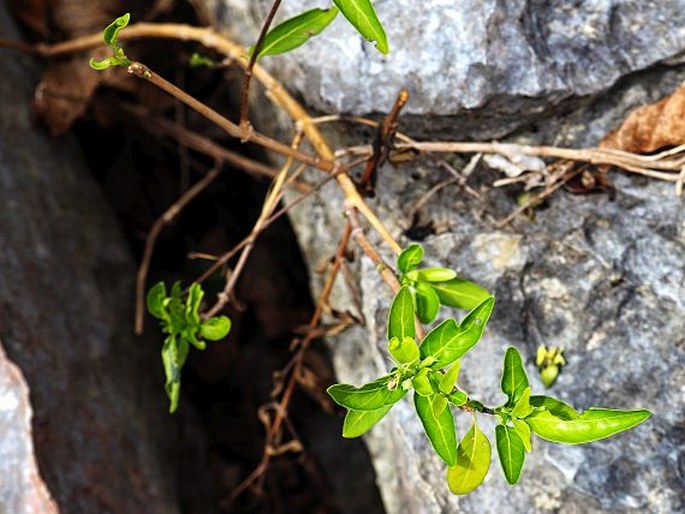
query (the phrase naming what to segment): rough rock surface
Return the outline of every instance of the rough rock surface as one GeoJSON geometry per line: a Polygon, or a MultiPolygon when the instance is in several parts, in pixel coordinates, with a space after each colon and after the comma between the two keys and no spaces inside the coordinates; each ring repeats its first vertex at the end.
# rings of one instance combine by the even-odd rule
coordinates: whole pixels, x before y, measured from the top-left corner
{"type": "MultiPolygon", "coordinates": [[[[685,412],[683,398],[685,373],[685,203],[665,184],[620,173],[611,175],[618,189],[615,202],[604,196],[575,196],[559,193],[537,211],[534,223],[523,218],[501,229],[494,221],[515,209],[515,191],[484,189],[480,199],[472,198],[456,185],[444,189],[418,212],[418,224],[431,224],[433,234],[424,239],[428,263],[450,266],[494,292],[498,302],[482,343],[463,360],[461,385],[488,404],[499,404],[500,364],[507,346],[516,345],[524,356],[534,392],[544,392],[532,362],[538,344],[564,346],[569,363],[550,392],[581,409],[594,405],[622,408],[649,407],[656,413],[646,424],[619,436],[589,445],[566,447],[536,440],[519,485],[512,489],[504,482],[495,455],[486,483],[471,495],[458,499],[446,490],[444,465],[434,456],[407,400],[366,436],[387,511],[392,514],[530,512],[594,513],[641,512],[672,513],[685,511],[685,412]]],[[[424,115],[422,130],[444,133],[444,114],[454,115],[452,138],[463,139],[465,135],[504,134],[519,126],[537,130],[518,134],[520,141],[568,146],[594,145],[635,106],[668,94],[685,79],[683,66],[650,66],[685,51],[682,2],[485,2],[455,1],[409,2],[374,2],[386,24],[393,53],[385,60],[355,37],[341,20],[315,43],[270,64],[283,81],[315,109],[361,113],[387,110],[399,88],[408,84],[414,92],[407,111],[424,115]],[[451,14],[456,30],[445,28],[451,14]]],[[[365,383],[389,369],[384,332],[390,296],[371,263],[362,257],[357,264],[366,331],[357,328],[336,339],[332,347],[339,380],[353,384],[365,383]]],[[[423,194],[450,175],[444,169],[420,161],[397,168],[382,168],[374,207],[398,236],[417,223],[409,213],[423,194]]],[[[342,198],[332,184],[315,199],[293,210],[294,226],[312,269],[333,252],[341,230],[342,198]]],[[[263,15],[265,2],[212,1],[219,20],[232,21],[236,37],[253,37],[254,13],[263,15]]],[[[480,166],[468,180],[474,189],[491,183],[496,175],[480,166]]],[[[342,286],[332,301],[341,310],[354,305],[342,286]]],[[[325,2],[284,3],[286,14],[325,2]]],[[[458,432],[463,437],[468,427],[468,417],[457,414],[458,432]]],[[[346,143],[360,143],[342,130],[333,136],[346,143]]],[[[412,135],[416,125],[405,117],[401,128],[412,135]]],[[[484,418],[479,425],[492,436],[492,421],[484,418]]],[[[455,168],[463,167],[461,159],[448,159],[455,168]]]]}
{"type": "Polygon", "coordinates": [[[29,399],[29,391],[20,369],[8,360],[0,341],[0,435],[0,475],[3,479],[0,483],[0,512],[20,514],[56,514],[58,510],[44,482],[40,478],[34,453],[31,426],[32,411],[29,399]]]}
{"type": "MultiPolygon", "coordinates": [[[[177,512],[172,484],[173,467],[165,459],[169,437],[161,377],[152,372],[159,356],[150,341],[136,341],[131,337],[133,264],[107,202],[87,172],[80,150],[73,139],[50,140],[31,126],[30,103],[37,76],[31,58],[2,51],[0,90],[0,338],[8,356],[21,370],[30,389],[35,455],[40,473],[62,513],[172,513],[177,512]]],[[[21,512],[12,506],[30,501],[31,491],[13,477],[19,471],[30,472],[34,457],[27,446],[23,462],[15,462],[5,451],[0,459],[0,485],[17,485],[0,500],[10,507],[2,512],[21,512]]],[[[7,37],[17,38],[4,3],[0,4],[0,33],[7,37]]],[[[2,382],[11,378],[11,367],[2,367],[2,382]]],[[[28,415],[17,402],[15,415],[25,420],[28,415]]],[[[8,433],[3,431],[0,437],[6,445],[8,433]]]]}
{"type": "MultiPolygon", "coordinates": [[[[382,55],[360,37],[341,16],[312,42],[289,55],[263,60],[288,82],[288,86],[306,97],[310,106],[321,111],[360,114],[388,111],[400,87],[407,87],[413,96],[404,113],[433,116],[428,129],[433,135],[438,127],[452,131],[458,120],[459,137],[497,137],[534,119],[553,117],[576,99],[606,91],[622,77],[682,54],[685,44],[685,11],[680,0],[630,2],[622,0],[549,1],[543,3],[524,0],[437,0],[418,2],[411,0],[379,0],[373,3],[385,26],[391,50],[387,56],[382,55]],[[451,116],[465,114],[457,120],[451,116]]],[[[246,44],[253,44],[271,0],[209,0],[220,23],[246,44]]],[[[284,2],[280,10],[281,19],[292,16],[308,8],[329,6],[331,1],[305,0],[297,2],[284,2]]],[[[423,127],[425,118],[414,121],[423,127]]]]}

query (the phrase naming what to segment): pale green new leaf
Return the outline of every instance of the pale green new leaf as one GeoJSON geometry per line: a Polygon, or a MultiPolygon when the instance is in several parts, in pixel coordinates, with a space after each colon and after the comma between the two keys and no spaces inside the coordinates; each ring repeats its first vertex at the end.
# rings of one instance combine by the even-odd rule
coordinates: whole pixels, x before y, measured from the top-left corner
{"type": "Polygon", "coordinates": [[[431,284],[443,305],[460,309],[470,310],[474,308],[491,296],[490,293],[480,286],[467,280],[458,277],[444,282],[435,282],[431,284]]]}
{"type": "Polygon", "coordinates": [[[345,17],[357,30],[360,34],[368,40],[376,43],[376,47],[381,53],[387,54],[389,50],[387,39],[384,29],[380,21],[370,0],[333,0],[333,2],[340,10],[345,17]]]}
{"type": "Polygon", "coordinates": [[[329,387],[327,391],[334,401],[340,405],[349,409],[368,411],[380,409],[385,406],[393,404],[401,399],[407,392],[397,384],[390,390],[391,380],[395,377],[388,375],[358,388],[347,384],[335,384],[329,387]]]}
{"type": "MultiPolygon", "coordinates": [[[[416,410],[431,444],[439,456],[450,466],[455,465],[457,456],[457,446],[456,433],[453,416],[450,409],[442,405],[441,413],[436,412],[436,406],[433,398],[414,394],[414,401],[416,410]]],[[[438,411],[441,405],[437,405],[438,411]]]]}
{"type": "Polygon", "coordinates": [[[457,275],[455,271],[446,268],[436,267],[428,268],[416,269],[405,274],[407,278],[413,281],[433,282],[438,283],[450,280],[456,278],[457,275]]]}
{"type": "Polygon", "coordinates": [[[472,427],[459,444],[457,455],[456,465],[448,469],[447,474],[448,485],[451,492],[458,495],[464,495],[471,492],[481,485],[489,469],[491,458],[491,448],[489,440],[478,427],[474,421],[472,427]]]}
{"type": "Polygon", "coordinates": [[[231,320],[225,316],[217,316],[209,319],[200,326],[200,332],[203,338],[213,341],[217,341],[227,336],[231,328],[231,320]]]}
{"type": "Polygon", "coordinates": [[[406,337],[415,338],[415,323],[413,299],[410,290],[408,286],[403,286],[396,295],[391,306],[388,319],[388,331],[387,329],[388,340],[395,338],[401,341],[406,337]]]}
{"type": "Polygon", "coordinates": [[[635,410],[621,410],[597,408],[592,407],[573,419],[563,419],[556,416],[549,410],[543,410],[535,411],[529,416],[525,420],[535,434],[544,439],[554,442],[574,445],[587,443],[605,438],[634,427],[645,421],[651,416],[651,412],[643,409],[635,410]]]}
{"type": "Polygon", "coordinates": [[[514,428],[520,437],[525,449],[528,453],[532,451],[531,438],[531,430],[527,423],[523,420],[514,418],[512,421],[514,428]]]}
{"type": "Polygon", "coordinates": [[[164,319],[168,316],[164,304],[164,300],[166,297],[166,288],[164,282],[157,282],[148,292],[146,300],[148,311],[155,317],[159,319],[164,319]]]}
{"type": "Polygon", "coordinates": [[[204,293],[200,284],[194,283],[190,287],[186,301],[186,319],[196,325],[200,325],[199,309],[204,293]]]}
{"type": "Polygon", "coordinates": [[[519,481],[523,467],[525,456],[525,451],[523,442],[515,429],[504,425],[498,425],[496,428],[496,444],[502,469],[506,479],[510,485],[514,485],[519,481]]]}
{"type": "Polygon", "coordinates": [[[362,411],[348,410],[343,425],[343,438],[353,438],[361,436],[369,430],[385,416],[393,405],[387,405],[379,409],[362,411]]]}
{"type": "Polygon", "coordinates": [[[460,361],[456,360],[449,369],[443,376],[440,381],[439,387],[440,391],[446,394],[451,392],[456,384],[460,370],[460,361]]]}
{"type": "Polygon", "coordinates": [[[501,389],[508,397],[508,406],[514,406],[517,402],[529,384],[523,364],[522,359],[517,349],[513,347],[509,347],[506,352],[505,356],[501,381],[501,389]]]}
{"type": "Polygon", "coordinates": [[[420,354],[418,346],[414,340],[410,337],[405,337],[402,341],[397,338],[392,338],[388,344],[388,351],[399,364],[410,363],[418,359],[420,354]]]}
{"type": "MultiPolygon", "coordinates": [[[[302,45],[312,37],[320,33],[337,17],[338,10],[335,6],[329,9],[313,9],[285,21],[278,25],[268,32],[264,39],[259,53],[258,58],[268,55],[275,55],[284,53],[292,50],[302,45]]],[[[254,46],[250,50],[250,55],[254,50],[254,46]]]]}
{"type": "Polygon", "coordinates": [[[511,412],[511,415],[515,418],[522,419],[526,417],[531,413],[533,409],[530,403],[531,392],[530,387],[527,387],[521,395],[511,412]]]}
{"type": "Polygon", "coordinates": [[[401,273],[406,273],[414,269],[422,261],[424,253],[422,246],[416,243],[412,243],[399,254],[397,261],[398,268],[401,273]]]}

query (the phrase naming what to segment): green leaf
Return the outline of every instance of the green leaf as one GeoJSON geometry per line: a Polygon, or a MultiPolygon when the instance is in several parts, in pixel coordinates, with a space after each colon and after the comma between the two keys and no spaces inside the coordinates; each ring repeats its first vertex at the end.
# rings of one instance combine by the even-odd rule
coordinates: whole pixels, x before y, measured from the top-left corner
{"type": "Polygon", "coordinates": [[[515,418],[523,419],[529,415],[533,410],[532,406],[530,404],[530,400],[531,392],[530,387],[527,387],[521,395],[510,414],[515,418]]]}
{"type": "Polygon", "coordinates": [[[413,281],[436,283],[447,281],[456,278],[457,275],[455,271],[449,269],[438,267],[434,267],[432,268],[428,268],[416,269],[405,274],[407,278],[413,281]]]}
{"type": "Polygon", "coordinates": [[[408,286],[403,286],[396,295],[391,306],[388,319],[388,340],[396,338],[401,341],[406,337],[415,338],[414,309],[412,296],[408,286]]]}
{"type": "MultiPolygon", "coordinates": [[[[434,413],[436,417],[440,417],[440,416],[447,407],[447,400],[444,395],[438,394],[434,394],[431,400],[431,406],[434,413]]],[[[456,447],[456,441],[455,443],[455,449],[456,447]]]]}
{"type": "Polygon", "coordinates": [[[197,52],[193,52],[189,60],[189,67],[200,67],[215,68],[217,64],[215,61],[208,57],[197,52]]]}
{"type": "Polygon", "coordinates": [[[358,411],[354,410],[348,410],[343,425],[343,438],[353,438],[361,436],[369,430],[387,414],[393,405],[388,405],[375,410],[358,411]]]}
{"type": "Polygon", "coordinates": [[[437,362],[432,367],[441,368],[460,358],[474,346],[479,341],[494,306],[494,297],[489,297],[466,316],[459,327],[453,319],[446,320],[428,333],[420,347],[421,357],[434,356],[437,362]]]}
{"type": "Polygon", "coordinates": [[[449,402],[457,407],[460,407],[464,405],[468,402],[468,396],[462,391],[457,390],[452,392],[447,395],[447,399],[449,402]]]}
{"type": "Polygon", "coordinates": [[[151,315],[159,319],[164,319],[168,317],[164,304],[164,300],[166,297],[166,288],[164,282],[157,282],[148,292],[146,300],[147,308],[151,315]]]}
{"type": "Polygon", "coordinates": [[[186,302],[186,320],[197,326],[200,322],[199,309],[204,293],[200,284],[196,283],[191,285],[186,302]]]}
{"type": "MultiPolygon", "coordinates": [[[[328,9],[314,9],[303,13],[287,20],[278,25],[268,32],[264,39],[258,58],[268,55],[275,55],[284,53],[292,50],[304,44],[312,37],[318,34],[326,28],[335,18],[339,11],[335,6],[328,9]]],[[[250,47],[250,56],[254,51],[254,47],[250,47]]]]}
{"type": "Polygon", "coordinates": [[[553,397],[545,396],[539,395],[541,396],[530,396],[530,405],[536,408],[543,408],[549,411],[555,417],[565,420],[569,420],[577,418],[580,414],[579,412],[567,404],[553,397]]]}
{"type": "Polygon", "coordinates": [[[651,412],[643,409],[635,410],[620,410],[597,408],[592,407],[573,419],[563,419],[556,416],[549,410],[543,410],[535,411],[531,414],[525,420],[536,435],[549,441],[567,444],[582,444],[602,439],[634,427],[645,421],[651,416],[651,412]]]}
{"type": "Polygon", "coordinates": [[[431,444],[439,456],[450,466],[455,465],[457,456],[457,446],[456,433],[453,416],[450,409],[443,406],[441,413],[436,412],[433,398],[414,394],[414,401],[416,410],[431,444]]]}
{"type": "Polygon", "coordinates": [[[474,419],[472,427],[459,444],[457,454],[456,465],[448,469],[447,474],[448,485],[451,492],[458,495],[464,495],[471,492],[481,485],[489,469],[491,458],[491,448],[489,440],[477,426],[474,419]]]}
{"type": "Polygon", "coordinates": [[[405,337],[402,341],[395,337],[390,340],[388,344],[388,351],[399,364],[410,363],[418,359],[420,354],[419,349],[415,341],[410,337],[405,337]]]}
{"type": "Polygon", "coordinates": [[[164,343],[161,354],[166,378],[165,385],[165,389],[170,401],[170,405],[169,412],[172,413],[176,411],[178,404],[180,394],[181,378],[181,369],[187,357],[189,349],[188,343],[182,340],[178,342],[174,336],[168,336],[164,343]]]}
{"type": "Polygon", "coordinates": [[[443,305],[460,309],[470,310],[474,308],[491,296],[489,292],[477,284],[461,278],[454,278],[445,282],[433,283],[432,285],[440,300],[443,305]]]}
{"type": "Polygon", "coordinates": [[[517,349],[513,347],[509,347],[506,352],[504,360],[503,372],[501,379],[501,389],[509,398],[507,405],[511,407],[517,403],[524,391],[529,385],[526,373],[523,364],[522,359],[517,349]]]}
{"type": "Polygon", "coordinates": [[[416,243],[412,243],[399,254],[397,261],[398,269],[403,274],[413,270],[422,260],[424,255],[424,251],[421,245],[416,243]]]}
{"type": "Polygon", "coordinates": [[[106,44],[114,49],[119,48],[118,39],[119,33],[123,28],[127,26],[130,20],[130,13],[127,13],[117,18],[103,30],[103,40],[106,44]]]}
{"type": "Polygon", "coordinates": [[[528,453],[532,451],[531,438],[531,430],[527,423],[523,420],[514,418],[512,422],[516,431],[521,439],[525,449],[528,453]]]}
{"type": "Polygon", "coordinates": [[[449,369],[443,376],[440,381],[439,387],[440,391],[446,394],[450,393],[456,384],[458,377],[460,369],[460,361],[456,360],[449,369]]]}
{"type": "Polygon", "coordinates": [[[431,382],[428,377],[429,370],[425,368],[419,371],[412,379],[412,385],[414,386],[416,393],[417,393],[423,396],[429,396],[435,394],[437,391],[432,387],[431,382]]]}
{"type": "Polygon", "coordinates": [[[203,323],[200,327],[201,336],[212,341],[217,341],[227,336],[231,328],[231,320],[225,316],[215,316],[203,323]]]}
{"type": "Polygon", "coordinates": [[[340,10],[345,17],[357,30],[360,34],[368,40],[376,43],[376,48],[383,54],[387,54],[389,50],[386,34],[370,0],[333,0],[333,2],[340,10]]]}
{"type": "Polygon", "coordinates": [[[496,444],[502,469],[506,479],[510,485],[514,485],[519,481],[523,467],[525,456],[525,451],[523,442],[515,429],[502,425],[496,425],[496,444]]]}
{"type": "Polygon", "coordinates": [[[400,400],[407,392],[395,383],[395,387],[390,390],[391,382],[395,377],[391,374],[386,376],[365,385],[359,388],[346,384],[335,384],[329,387],[327,391],[334,401],[340,405],[349,409],[356,410],[368,411],[380,409],[385,406],[393,404],[400,400]]]}
{"type": "Polygon", "coordinates": [[[420,321],[425,324],[429,323],[435,319],[438,313],[440,306],[439,298],[430,285],[421,282],[417,284],[415,300],[416,300],[416,312],[420,321]]]}

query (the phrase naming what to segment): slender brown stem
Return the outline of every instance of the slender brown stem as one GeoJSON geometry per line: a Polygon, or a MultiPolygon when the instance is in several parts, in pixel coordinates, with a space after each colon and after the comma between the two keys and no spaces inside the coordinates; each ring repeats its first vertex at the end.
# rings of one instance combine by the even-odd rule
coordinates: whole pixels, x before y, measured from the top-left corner
{"type": "Polygon", "coordinates": [[[206,188],[219,174],[222,168],[221,164],[216,164],[207,174],[188,190],[175,202],[155,221],[148,234],[145,245],[144,253],[137,274],[136,284],[135,333],[139,335],[143,333],[144,317],[144,306],[145,284],[155,244],[158,237],[163,227],[170,222],[182,211],[184,207],[206,188]]]}
{"type": "Polygon", "coordinates": [[[243,80],[241,94],[241,100],[239,125],[246,135],[248,134],[250,129],[248,116],[249,96],[249,90],[255,64],[263,46],[264,39],[270,27],[274,17],[281,4],[281,0],[274,0],[262,27],[257,41],[253,49],[243,80]]]}

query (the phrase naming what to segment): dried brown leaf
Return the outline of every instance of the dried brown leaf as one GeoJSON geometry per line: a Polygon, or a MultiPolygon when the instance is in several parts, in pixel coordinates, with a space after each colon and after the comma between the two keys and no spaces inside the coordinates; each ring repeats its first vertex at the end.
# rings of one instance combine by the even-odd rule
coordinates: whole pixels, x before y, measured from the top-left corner
{"type": "Polygon", "coordinates": [[[600,143],[600,147],[617,149],[637,153],[650,153],[665,147],[677,146],[685,143],[685,93],[685,82],[673,94],[655,103],[646,105],[632,111],[625,120],[620,128],[608,134],[600,143]]]}

